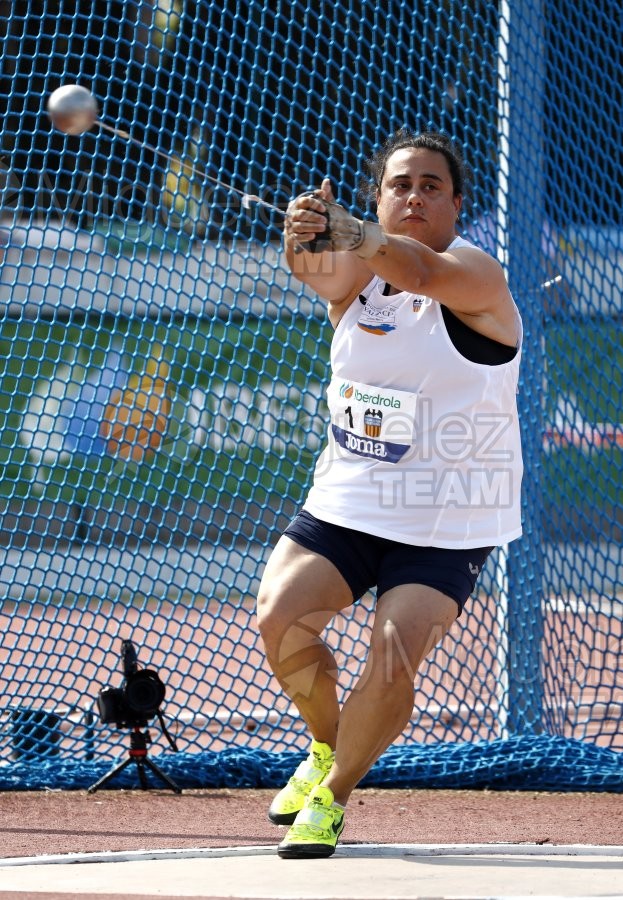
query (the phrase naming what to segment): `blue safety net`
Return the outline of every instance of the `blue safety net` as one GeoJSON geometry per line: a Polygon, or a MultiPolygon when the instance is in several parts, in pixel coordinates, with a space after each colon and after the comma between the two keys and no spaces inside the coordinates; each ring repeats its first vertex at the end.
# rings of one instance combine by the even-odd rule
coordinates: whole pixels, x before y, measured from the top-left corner
{"type": "MultiPolygon", "coordinates": [[[[323,302],[290,276],[281,251],[282,216],[289,198],[329,177],[339,200],[357,215],[371,215],[356,198],[364,160],[398,127],[443,130],[461,146],[473,172],[461,224],[464,233],[503,262],[524,321],[525,350],[519,403],[525,458],[523,539],[494,551],[464,614],[416,675],[413,720],[362,783],[369,785],[623,791],[623,630],[622,487],[623,133],[623,22],[603,0],[485,2],[481,0],[318,2],[127,0],[123,2],[0,2],[0,232],[4,246],[0,280],[0,789],[81,788],[100,780],[137,737],[135,724],[103,721],[102,690],[125,691],[129,683],[122,641],[131,641],[137,651],[137,673],[155,672],[167,691],[160,707],[176,753],[155,715],[149,715],[150,756],[181,786],[278,786],[305,752],[309,735],[266,665],[253,607],[264,564],[281,531],[301,504],[324,440],[330,331],[323,302]],[[51,92],[68,83],[89,88],[98,103],[98,122],[81,135],[69,135],[52,126],[46,111],[51,92]]],[[[335,619],[325,634],[340,666],[339,697],[346,696],[362,671],[376,601],[372,592],[335,619]]],[[[109,786],[135,785],[138,773],[128,765],[109,786]]]]}

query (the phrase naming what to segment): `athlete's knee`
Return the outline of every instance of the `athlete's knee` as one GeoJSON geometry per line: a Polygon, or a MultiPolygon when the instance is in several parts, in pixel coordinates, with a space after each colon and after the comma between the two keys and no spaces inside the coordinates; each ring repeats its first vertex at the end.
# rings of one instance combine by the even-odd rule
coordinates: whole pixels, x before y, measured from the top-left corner
{"type": "Polygon", "coordinates": [[[377,611],[371,648],[377,668],[388,683],[413,682],[423,660],[443,639],[456,617],[457,606],[454,600],[439,593],[417,586],[404,586],[387,594],[382,600],[377,611]]]}
{"type": "Polygon", "coordinates": [[[369,668],[373,671],[375,680],[385,683],[389,687],[402,685],[405,690],[411,689],[417,676],[418,670],[424,655],[422,651],[422,639],[420,635],[414,635],[407,630],[400,629],[400,623],[387,619],[383,624],[382,630],[376,632],[370,647],[369,662],[369,668]]]}
{"type": "Polygon", "coordinates": [[[285,577],[263,579],[257,599],[257,618],[258,628],[263,640],[267,653],[274,656],[278,649],[281,657],[284,653],[284,644],[294,645],[292,649],[296,649],[297,637],[299,633],[298,614],[299,597],[294,584],[285,577]]]}
{"type": "Polygon", "coordinates": [[[286,617],[287,613],[287,593],[272,579],[264,579],[261,584],[257,599],[256,611],[258,627],[267,651],[270,651],[279,640],[288,626],[286,617]]]}
{"type": "Polygon", "coordinates": [[[333,614],[332,610],[316,610],[301,600],[301,593],[293,585],[282,582],[264,584],[259,593],[257,611],[258,626],[267,656],[273,667],[290,671],[312,664],[320,658],[326,649],[320,636],[333,614]]]}

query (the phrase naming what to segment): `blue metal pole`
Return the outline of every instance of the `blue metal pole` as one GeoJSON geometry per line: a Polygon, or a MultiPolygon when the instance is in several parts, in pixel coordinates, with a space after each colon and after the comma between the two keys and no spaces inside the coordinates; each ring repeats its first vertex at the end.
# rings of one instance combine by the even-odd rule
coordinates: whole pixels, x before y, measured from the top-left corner
{"type": "Polygon", "coordinates": [[[542,521],[542,476],[545,358],[541,283],[546,279],[542,249],[543,227],[545,218],[543,160],[544,25],[540,0],[513,0],[501,6],[509,11],[508,32],[508,160],[506,237],[509,282],[522,315],[524,330],[523,364],[518,401],[525,469],[522,489],[523,538],[510,544],[508,551],[508,641],[509,685],[507,726],[510,734],[537,733],[543,730],[543,684],[542,661],[544,571],[542,521]]]}

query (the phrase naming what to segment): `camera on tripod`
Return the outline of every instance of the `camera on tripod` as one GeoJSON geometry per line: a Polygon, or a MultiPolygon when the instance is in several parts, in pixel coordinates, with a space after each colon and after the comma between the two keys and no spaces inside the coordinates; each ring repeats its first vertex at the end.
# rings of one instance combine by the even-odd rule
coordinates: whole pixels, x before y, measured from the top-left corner
{"type": "Polygon", "coordinates": [[[160,714],[160,707],[166,695],[165,686],[155,670],[149,669],[139,669],[135,647],[130,640],[123,640],[121,654],[124,681],[120,688],[106,687],[102,688],[97,697],[97,706],[102,724],[113,724],[120,728],[127,727],[136,728],[145,727],[153,717],[160,714]]]}
{"type": "Polygon", "coordinates": [[[136,649],[130,640],[123,640],[121,654],[124,680],[120,688],[104,687],[99,692],[96,702],[102,724],[114,724],[118,728],[131,728],[129,756],[125,760],[116,765],[87,790],[89,794],[96,791],[133,762],[137,767],[141,788],[148,789],[146,770],[150,771],[177,793],[181,793],[181,788],[148,757],[148,747],[152,739],[146,727],[150,719],[157,715],[163,733],[172,749],[177,752],[178,748],[175,740],[166,727],[160,707],[165,697],[165,686],[155,671],[150,669],[138,669],[136,649]]]}

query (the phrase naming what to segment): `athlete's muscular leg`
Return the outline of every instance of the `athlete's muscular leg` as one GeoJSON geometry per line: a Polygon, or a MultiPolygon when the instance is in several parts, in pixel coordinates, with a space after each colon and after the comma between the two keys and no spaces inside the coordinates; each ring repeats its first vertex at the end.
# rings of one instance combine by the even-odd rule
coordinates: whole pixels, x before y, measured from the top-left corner
{"type": "Polygon", "coordinates": [[[319,636],[336,613],[352,604],[352,594],[346,582],[332,563],[284,536],[278,542],[267,564],[259,591],[257,607],[258,624],[269,664],[285,693],[293,700],[315,739],[335,747],[340,713],[336,693],[337,665],[331,652],[319,636]]]}
{"type": "Polygon", "coordinates": [[[455,620],[458,610],[455,601],[437,590],[421,585],[403,585],[386,592],[378,601],[369,653],[363,673],[345,703],[340,714],[335,763],[323,784],[331,788],[337,801],[345,804],[352,790],[380,756],[403,731],[412,714],[415,675],[422,660],[442,638],[455,620]]]}

